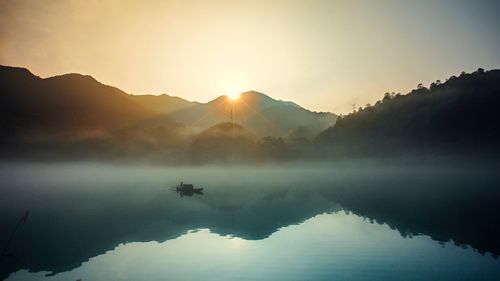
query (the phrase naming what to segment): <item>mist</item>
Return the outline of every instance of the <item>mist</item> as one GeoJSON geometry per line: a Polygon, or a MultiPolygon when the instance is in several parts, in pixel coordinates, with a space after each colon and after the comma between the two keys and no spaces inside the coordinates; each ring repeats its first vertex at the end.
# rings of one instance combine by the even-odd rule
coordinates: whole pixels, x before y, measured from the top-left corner
{"type": "Polygon", "coordinates": [[[206,1],[89,2],[69,1],[62,3],[0,1],[0,64],[0,84],[0,280],[111,280],[260,280],[388,280],[500,280],[500,99],[500,72],[498,68],[497,19],[491,1],[465,3],[411,3],[407,1],[356,4],[340,1],[274,2],[206,1]]]}

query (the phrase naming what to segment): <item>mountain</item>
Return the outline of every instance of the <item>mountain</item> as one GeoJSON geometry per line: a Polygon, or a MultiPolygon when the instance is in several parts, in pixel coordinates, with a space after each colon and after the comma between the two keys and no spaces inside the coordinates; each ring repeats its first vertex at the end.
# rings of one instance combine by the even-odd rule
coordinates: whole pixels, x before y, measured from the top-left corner
{"type": "Polygon", "coordinates": [[[164,114],[168,114],[177,111],[195,106],[201,103],[188,101],[179,97],[163,94],[161,95],[131,95],[130,98],[137,103],[148,109],[164,114]]]}
{"type": "Polygon", "coordinates": [[[6,66],[0,66],[0,87],[1,91],[0,117],[2,121],[0,129],[4,133],[34,133],[47,134],[69,132],[97,131],[115,129],[142,120],[155,117],[157,113],[136,103],[124,92],[116,88],[102,84],[90,76],[78,74],[69,74],[43,79],[34,75],[26,69],[6,66]]]}
{"type": "Polygon", "coordinates": [[[221,96],[205,104],[201,104],[175,112],[169,115],[173,119],[199,130],[203,130],[216,124],[230,121],[232,116],[235,122],[241,125],[256,134],[262,136],[268,136],[283,137],[291,135],[295,131],[302,127],[307,128],[307,134],[301,137],[311,137],[335,123],[336,115],[329,113],[309,111],[292,102],[286,101],[276,100],[264,94],[252,91],[242,93],[237,100],[232,100],[226,96],[221,96]]]}
{"type": "Polygon", "coordinates": [[[239,124],[228,122],[224,122],[215,125],[207,129],[196,135],[187,150],[190,156],[190,163],[206,163],[215,162],[232,163],[269,162],[298,159],[301,155],[295,150],[290,149],[289,144],[284,141],[283,138],[275,138],[269,136],[262,138],[251,132],[239,124]]]}
{"type": "Polygon", "coordinates": [[[75,73],[46,78],[35,76],[28,69],[0,65],[0,121],[0,154],[2,158],[24,158],[50,160],[73,159],[140,159],[172,163],[200,163],[216,161],[251,161],[287,159],[294,155],[288,149],[288,142],[273,136],[313,137],[316,133],[332,124],[336,116],[332,114],[311,112],[292,102],[276,100],[257,92],[244,92],[238,101],[232,102],[225,95],[205,104],[197,103],[166,95],[154,96],[132,96],[117,88],[102,84],[90,76],[75,73]],[[235,122],[228,122],[232,111],[235,122]]]}
{"type": "Polygon", "coordinates": [[[258,138],[240,125],[228,122],[224,122],[213,126],[196,135],[189,148],[191,158],[195,163],[214,162],[239,162],[243,161],[254,160],[259,151],[258,142],[258,138]]]}
{"type": "Polygon", "coordinates": [[[23,157],[47,159],[75,158],[109,159],[116,157],[132,157],[136,159],[152,156],[168,157],[185,142],[186,135],[184,127],[166,116],[136,102],[131,96],[117,88],[102,84],[90,76],[78,74],[69,74],[42,79],[23,68],[0,66],[0,137],[0,156],[5,157],[23,157]]]}
{"type": "Polygon", "coordinates": [[[459,77],[452,76],[444,83],[437,81],[426,88],[421,86],[405,95],[396,95],[387,93],[385,97],[375,105],[363,109],[339,119],[336,124],[320,134],[317,139],[317,143],[321,145],[321,154],[326,150],[338,155],[386,156],[403,155],[431,155],[450,154],[488,157],[500,154],[500,119],[498,113],[500,106],[500,70],[485,71],[479,68],[476,72],[469,74],[462,73],[459,77]]]}
{"type": "Polygon", "coordinates": [[[221,96],[207,103],[197,103],[166,95],[156,96],[137,96],[129,95],[117,88],[103,84],[89,76],[74,73],[47,78],[40,78],[24,68],[0,66],[0,155],[35,157],[42,159],[71,157],[78,160],[83,157],[105,159],[128,157],[135,159],[156,159],[173,163],[224,161],[269,161],[310,158],[315,150],[320,157],[343,156],[356,157],[430,155],[472,155],[484,158],[500,156],[500,122],[497,111],[500,106],[500,70],[485,71],[481,69],[473,73],[450,77],[445,83],[437,81],[426,88],[421,86],[405,95],[387,93],[380,102],[338,119],[334,114],[309,111],[292,102],[276,100],[264,94],[253,91],[242,93],[237,101],[221,96]]]}

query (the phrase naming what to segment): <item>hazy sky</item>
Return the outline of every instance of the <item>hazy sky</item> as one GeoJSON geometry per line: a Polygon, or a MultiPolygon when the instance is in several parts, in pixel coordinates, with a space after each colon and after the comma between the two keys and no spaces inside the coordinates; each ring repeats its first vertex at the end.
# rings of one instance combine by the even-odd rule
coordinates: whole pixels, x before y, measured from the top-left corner
{"type": "Polygon", "coordinates": [[[420,83],[426,84],[465,71],[469,72],[481,67],[488,69],[500,67],[500,1],[305,1],[276,1],[266,0],[236,1],[96,1],[26,1],[0,0],[0,64],[28,67],[35,74],[43,77],[72,72],[93,75],[97,80],[136,94],[155,94],[166,93],[205,102],[219,95],[254,89],[279,99],[292,100],[309,109],[342,113],[350,111],[352,102],[361,105],[375,102],[387,91],[406,92],[420,83]]]}

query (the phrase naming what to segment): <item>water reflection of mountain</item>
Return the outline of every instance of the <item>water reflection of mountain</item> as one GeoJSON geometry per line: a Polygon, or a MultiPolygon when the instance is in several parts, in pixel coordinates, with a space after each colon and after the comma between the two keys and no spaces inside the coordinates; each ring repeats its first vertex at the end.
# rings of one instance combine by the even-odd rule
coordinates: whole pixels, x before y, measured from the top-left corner
{"type": "Polygon", "coordinates": [[[205,228],[222,235],[232,235],[251,240],[266,238],[281,227],[299,223],[317,214],[340,210],[339,206],[378,222],[384,222],[406,234],[424,233],[439,241],[453,240],[460,244],[470,245],[481,252],[500,253],[499,208],[495,203],[500,197],[500,177],[492,171],[438,170],[429,168],[409,171],[404,169],[365,169],[354,171],[321,168],[282,170],[259,177],[241,177],[249,171],[232,171],[232,177],[225,180],[208,177],[213,171],[198,175],[198,182],[204,178],[205,195],[180,199],[177,194],[163,187],[165,178],[153,177],[142,178],[138,172],[123,179],[124,171],[118,170],[82,183],[79,179],[69,176],[59,179],[47,177],[46,171],[34,175],[36,180],[19,177],[15,172],[2,171],[1,176],[10,184],[2,186],[2,194],[9,195],[1,198],[0,222],[2,226],[1,241],[5,241],[5,226],[14,225],[21,211],[29,207],[31,211],[29,221],[16,236],[10,252],[15,253],[19,260],[2,261],[1,276],[22,268],[37,271],[63,272],[77,267],[84,261],[112,249],[121,243],[153,241],[163,241],[174,238],[192,229],[205,228]],[[19,195],[22,188],[26,191],[19,195]]]}
{"type": "Polygon", "coordinates": [[[373,188],[373,182],[362,182],[351,185],[347,188],[326,190],[320,192],[326,197],[341,203],[345,209],[379,223],[386,223],[392,228],[397,230],[405,237],[420,234],[430,235],[433,240],[444,242],[452,240],[458,245],[468,245],[482,254],[489,253],[496,257],[500,254],[500,208],[498,204],[500,197],[500,178],[494,169],[489,171],[446,171],[440,171],[428,174],[407,175],[406,179],[396,178],[377,179],[376,188],[373,188]]]}
{"type": "MultiPolygon", "coordinates": [[[[251,240],[266,238],[280,227],[301,222],[321,212],[337,210],[331,202],[317,196],[309,196],[303,197],[291,194],[283,198],[272,199],[269,194],[260,192],[251,197],[247,194],[230,194],[228,198],[222,198],[224,190],[215,190],[202,196],[182,199],[173,191],[160,189],[148,190],[149,194],[141,195],[142,191],[129,189],[118,194],[104,192],[95,196],[85,192],[76,194],[64,194],[64,202],[53,203],[60,194],[50,194],[46,202],[32,209],[30,220],[18,234],[10,250],[19,257],[19,261],[5,261],[4,266],[7,262],[10,266],[5,273],[2,265],[2,276],[9,272],[25,267],[33,271],[42,271],[62,272],[78,267],[82,262],[114,248],[121,243],[155,241],[163,241],[177,237],[192,229],[207,228],[214,232],[224,235],[232,235],[251,240]],[[112,200],[115,195],[120,200],[112,200]],[[43,207],[48,203],[52,207],[43,207]]],[[[2,215],[1,225],[11,225],[15,218],[16,213],[12,211],[2,215]]]]}

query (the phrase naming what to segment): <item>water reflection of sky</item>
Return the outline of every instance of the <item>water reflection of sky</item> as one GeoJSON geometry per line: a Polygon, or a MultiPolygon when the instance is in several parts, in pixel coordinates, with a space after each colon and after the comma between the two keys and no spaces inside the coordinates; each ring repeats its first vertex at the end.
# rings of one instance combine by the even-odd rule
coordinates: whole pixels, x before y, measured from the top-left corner
{"type": "Polygon", "coordinates": [[[123,244],[110,251],[89,260],[73,270],[46,277],[44,272],[32,273],[22,270],[11,276],[8,280],[103,280],[498,280],[500,276],[500,261],[448,243],[443,246],[425,236],[415,236],[411,238],[403,238],[397,231],[390,229],[387,225],[373,224],[356,215],[339,212],[330,214],[322,214],[307,220],[301,224],[284,227],[264,240],[246,240],[236,237],[222,236],[205,229],[189,232],[174,239],[162,243],[152,242],[123,244]]]}
{"type": "Polygon", "coordinates": [[[139,280],[248,279],[269,279],[330,280],[335,278],[352,280],[423,279],[498,279],[498,262],[489,255],[500,253],[500,210],[498,206],[500,175],[493,169],[446,166],[413,165],[345,164],[319,166],[301,165],[282,167],[189,167],[182,168],[96,164],[20,164],[0,165],[0,242],[5,241],[21,215],[29,209],[30,213],[27,223],[21,226],[9,248],[18,259],[4,259],[0,264],[0,280],[15,271],[14,280],[44,279],[42,271],[56,273],[48,280],[109,280],[122,279],[139,280]],[[185,198],[169,188],[178,184],[180,180],[205,188],[204,194],[185,198]],[[450,243],[443,250],[438,242],[451,240],[488,254],[483,256],[469,248],[465,250],[450,243]],[[192,229],[210,229],[194,233],[185,234],[192,229]],[[352,214],[331,213],[344,209],[352,214]],[[419,232],[426,236],[415,236],[419,232]]]}

